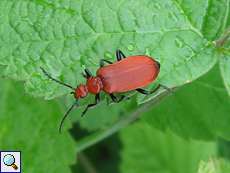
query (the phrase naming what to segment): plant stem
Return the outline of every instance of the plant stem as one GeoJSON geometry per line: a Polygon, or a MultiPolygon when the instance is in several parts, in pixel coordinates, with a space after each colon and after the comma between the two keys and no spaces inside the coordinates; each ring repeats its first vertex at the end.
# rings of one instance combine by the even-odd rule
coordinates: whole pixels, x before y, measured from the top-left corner
{"type": "Polygon", "coordinates": [[[83,152],[79,152],[81,153],[78,153],[78,158],[79,162],[85,170],[86,173],[97,173],[96,169],[94,167],[87,157],[83,152]]]}
{"type": "Polygon", "coordinates": [[[93,134],[86,137],[85,137],[78,142],[77,143],[77,152],[80,152],[95,144],[104,139],[110,136],[128,125],[133,122],[137,119],[142,115],[142,113],[147,111],[158,103],[165,97],[171,93],[167,91],[163,91],[165,92],[162,92],[158,95],[152,100],[140,106],[137,110],[133,112],[128,116],[126,116],[122,118],[116,123],[110,127],[104,130],[102,130],[98,132],[94,132],[93,134]]]}
{"type": "Polygon", "coordinates": [[[230,29],[229,27],[219,39],[215,41],[216,47],[219,47],[217,48],[222,47],[223,47],[225,43],[226,44],[229,40],[230,36],[230,29]]]}

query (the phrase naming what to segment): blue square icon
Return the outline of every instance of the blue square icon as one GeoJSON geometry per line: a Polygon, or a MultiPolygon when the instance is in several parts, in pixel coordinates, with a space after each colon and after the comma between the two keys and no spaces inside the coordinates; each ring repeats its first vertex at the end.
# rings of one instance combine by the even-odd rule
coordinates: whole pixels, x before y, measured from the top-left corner
{"type": "Polygon", "coordinates": [[[0,161],[1,159],[0,166],[0,173],[21,173],[21,155],[20,151],[0,151],[0,161]]]}

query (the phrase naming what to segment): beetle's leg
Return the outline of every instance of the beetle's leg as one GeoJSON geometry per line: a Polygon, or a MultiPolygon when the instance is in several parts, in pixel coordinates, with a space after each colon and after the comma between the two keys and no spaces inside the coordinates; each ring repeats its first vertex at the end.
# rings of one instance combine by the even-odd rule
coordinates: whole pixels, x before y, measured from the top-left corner
{"type": "Polygon", "coordinates": [[[142,94],[147,95],[149,95],[157,91],[161,86],[160,83],[156,88],[150,91],[139,88],[135,90],[142,94]]]}
{"type": "Polygon", "coordinates": [[[135,90],[142,94],[147,95],[151,94],[155,92],[161,87],[165,89],[166,90],[172,92],[170,91],[172,90],[167,87],[163,85],[159,84],[156,88],[150,91],[139,88],[135,90]]]}
{"type": "Polygon", "coordinates": [[[110,96],[112,100],[112,101],[117,103],[118,101],[117,97],[112,94],[110,94],[110,96]]]}
{"type": "Polygon", "coordinates": [[[116,53],[117,61],[123,60],[121,59],[125,58],[126,58],[126,57],[122,51],[118,49],[117,51],[116,49],[116,53]]]}
{"type": "Polygon", "coordinates": [[[89,69],[86,68],[84,71],[86,72],[81,74],[84,76],[82,77],[85,77],[87,79],[92,76],[92,74],[89,70],[89,69]]]}
{"type": "Polygon", "coordinates": [[[110,96],[113,102],[118,103],[125,99],[130,99],[130,98],[124,95],[121,95],[121,97],[119,99],[115,96],[112,94],[110,94],[110,96]]]}
{"type": "Polygon", "coordinates": [[[105,63],[112,64],[114,63],[108,60],[102,59],[100,61],[100,67],[103,67],[105,63]]]}
{"type": "Polygon", "coordinates": [[[87,105],[87,106],[83,112],[82,112],[81,116],[85,116],[83,115],[89,110],[87,109],[92,108],[96,106],[100,101],[100,96],[98,93],[95,97],[95,103],[94,103],[87,105]]]}

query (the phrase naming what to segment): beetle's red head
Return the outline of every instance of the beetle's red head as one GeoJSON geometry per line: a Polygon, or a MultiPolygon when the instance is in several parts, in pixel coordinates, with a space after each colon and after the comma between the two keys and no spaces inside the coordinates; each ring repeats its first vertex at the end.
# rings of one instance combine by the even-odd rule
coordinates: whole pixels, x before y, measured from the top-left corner
{"type": "Polygon", "coordinates": [[[101,91],[103,87],[101,79],[98,77],[90,77],[87,79],[87,83],[86,84],[89,92],[93,94],[97,94],[101,91]]]}
{"type": "Polygon", "coordinates": [[[74,95],[75,98],[78,99],[86,97],[88,93],[88,89],[86,85],[81,84],[79,85],[78,86],[75,90],[74,95]]]}

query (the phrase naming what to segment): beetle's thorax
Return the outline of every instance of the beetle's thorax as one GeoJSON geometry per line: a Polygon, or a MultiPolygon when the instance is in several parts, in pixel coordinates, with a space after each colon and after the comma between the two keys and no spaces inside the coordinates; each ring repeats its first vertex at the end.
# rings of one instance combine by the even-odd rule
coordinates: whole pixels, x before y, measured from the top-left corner
{"type": "Polygon", "coordinates": [[[83,98],[87,96],[88,93],[94,94],[98,94],[103,88],[103,85],[101,80],[100,77],[89,77],[87,80],[86,85],[82,84],[78,85],[76,89],[75,88],[74,97],[77,99],[83,98]]]}
{"type": "Polygon", "coordinates": [[[97,76],[95,77],[89,77],[87,80],[86,87],[87,85],[88,92],[92,93],[93,94],[97,94],[103,89],[103,85],[101,80],[99,76],[98,78],[97,76]]]}
{"type": "Polygon", "coordinates": [[[75,90],[74,95],[76,99],[82,98],[86,97],[88,93],[88,89],[86,85],[81,84],[79,85],[78,86],[75,90]]]}

